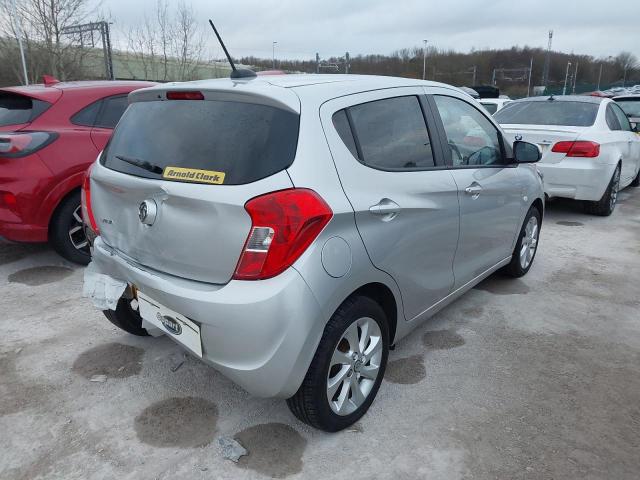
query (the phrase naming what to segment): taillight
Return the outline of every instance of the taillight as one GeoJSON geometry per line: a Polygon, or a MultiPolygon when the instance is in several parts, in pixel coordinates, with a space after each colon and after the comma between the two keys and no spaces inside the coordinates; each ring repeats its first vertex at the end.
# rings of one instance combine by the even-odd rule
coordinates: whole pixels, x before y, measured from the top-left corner
{"type": "Polygon", "coordinates": [[[93,163],[87,170],[84,177],[81,192],[81,208],[83,221],[88,228],[93,232],[94,236],[99,235],[99,229],[92,211],[91,201],[90,180],[91,171],[93,167],[93,163]]]}
{"type": "Polygon", "coordinates": [[[316,192],[306,189],[290,189],[271,193],[251,199],[244,205],[252,220],[252,227],[235,271],[233,279],[250,280],[266,279],[278,275],[294,263],[317,237],[332,217],[332,210],[316,192]]]}
{"type": "Polygon", "coordinates": [[[552,152],[559,153],[564,153],[568,157],[584,157],[591,158],[598,157],[600,153],[600,144],[590,141],[562,141],[556,143],[552,148],[552,152]]]}
{"type": "Polygon", "coordinates": [[[204,100],[203,94],[199,91],[169,91],[166,95],[168,100],[204,100]]]}
{"type": "Polygon", "coordinates": [[[17,132],[15,133],[0,133],[0,157],[7,158],[17,158],[29,155],[43,148],[55,140],[59,134],[48,132],[17,132]]]}

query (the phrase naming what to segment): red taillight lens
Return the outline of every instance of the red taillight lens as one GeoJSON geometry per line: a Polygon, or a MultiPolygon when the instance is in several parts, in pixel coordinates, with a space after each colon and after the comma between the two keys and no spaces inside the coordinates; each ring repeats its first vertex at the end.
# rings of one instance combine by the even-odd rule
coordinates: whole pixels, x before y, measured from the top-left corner
{"type": "Polygon", "coordinates": [[[278,275],[294,263],[317,237],[332,217],[333,213],[328,205],[316,192],[306,189],[290,189],[271,193],[254,198],[246,203],[245,207],[252,220],[252,227],[234,274],[234,279],[249,280],[265,279],[278,275]]]}
{"type": "Polygon", "coordinates": [[[600,153],[600,144],[590,141],[562,141],[555,144],[552,148],[552,152],[559,153],[564,153],[568,157],[584,157],[591,158],[598,157],[600,153]]]}
{"type": "Polygon", "coordinates": [[[59,134],[47,132],[18,132],[16,133],[8,133],[4,134],[0,133],[0,157],[7,158],[17,158],[26,156],[36,152],[52,142],[58,137],[59,134]]]}
{"type": "Polygon", "coordinates": [[[17,198],[13,193],[9,192],[0,192],[0,206],[5,206],[10,210],[15,213],[17,212],[17,198]]]}
{"type": "Polygon", "coordinates": [[[87,170],[84,177],[81,192],[81,210],[84,223],[97,235],[99,234],[99,229],[92,211],[91,202],[90,179],[91,171],[93,167],[93,163],[87,170]]]}
{"type": "Polygon", "coordinates": [[[199,91],[169,91],[166,95],[168,100],[204,100],[203,94],[199,91]]]}

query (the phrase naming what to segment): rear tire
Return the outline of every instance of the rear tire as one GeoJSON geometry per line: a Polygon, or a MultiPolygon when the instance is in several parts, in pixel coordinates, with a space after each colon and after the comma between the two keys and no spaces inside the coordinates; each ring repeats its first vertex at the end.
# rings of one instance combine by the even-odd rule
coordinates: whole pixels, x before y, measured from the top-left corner
{"type": "Polygon", "coordinates": [[[115,310],[106,310],[102,312],[110,322],[121,329],[131,334],[138,336],[149,336],[147,330],[142,327],[142,319],[140,315],[131,305],[131,299],[121,298],[118,302],[115,310]]]}
{"type": "Polygon", "coordinates": [[[336,311],[326,326],[321,340],[305,377],[296,394],[287,400],[288,407],[299,420],[324,431],[333,432],[341,430],[353,424],[365,414],[375,397],[383,378],[388,356],[389,344],[389,335],[386,315],[378,303],[366,296],[356,296],[346,300],[336,311]]]}
{"type": "Polygon", "coordinates": [[[640,171],[639,169],[638,173],[635,178],[630,184],[630,186],[635,187],[636,187],[640,186],[640,171]]]}
{"type": "Polygon", "coordinates": [[[608,216],[612,214],[615,208],[617,202],[620,179],[621,167],[618,165],[602,198],[598,201],[584,201],[584,209],[586,213],[599,216],[608,216]]]}
{"type": "Polygon", "coordinates": [[[63,200],[56,210],[50,224],[50,233],[49,237],[50,243],[54,250],[64,258],[74,263],[83,265],[87,265],[91,259],[89,247],[82,225],[80,210],[80,192],[74,192],[63,200]]]}
{"type": "Polygon", "coordinates": [[[536,256],[539,240],[539,236],[541,225],[541,213],[535,206],[531,206],[526,216],[520,231],[519,237],[513,252],[511,261],[503,270],[507,275],[518,278],[524,276],[530,269],[536,256]]]}

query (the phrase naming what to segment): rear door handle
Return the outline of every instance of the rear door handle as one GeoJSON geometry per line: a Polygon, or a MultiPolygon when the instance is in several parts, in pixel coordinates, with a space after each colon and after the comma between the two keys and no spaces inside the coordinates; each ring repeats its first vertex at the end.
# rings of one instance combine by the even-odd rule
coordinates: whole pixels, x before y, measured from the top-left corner
{"type": "Polygon", "coordinates": [[[383,198],[378,203],[374,205],[369,208],[369,212],[376,215],[386,216],[390,219],[394,218],[402,209],[398,204],[391,200],[387,198],[383,198]]]}

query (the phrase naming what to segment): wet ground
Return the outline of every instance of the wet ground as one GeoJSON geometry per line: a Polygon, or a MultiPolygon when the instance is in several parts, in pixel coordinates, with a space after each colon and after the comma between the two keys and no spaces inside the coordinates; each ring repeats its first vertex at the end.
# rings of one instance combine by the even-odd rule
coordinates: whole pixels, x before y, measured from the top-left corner
{"type": "Polygon", "coordinates": [[[315,431],[294,419],[283,401],[254,398],[210,368],[186,355],[171,340],[133,337],[116,329],[81,297],[82,270],[61,260],[45,246],[0,245],[0,478],[237,479],[272,478],[375,479],[637,479],[640,471],[640,189],[623,191],[620,204],[612,218],[587,217],[573,202],[551,202],[544,222],[539,253],[529,275],[516,281],[494,274],[399,343],[391,353],[386,378],[369,413],[352,428],[334,435],[315,431]],[[217,437],[234,438],[250,452],[236,464],[223,458],[217,437]]]}

